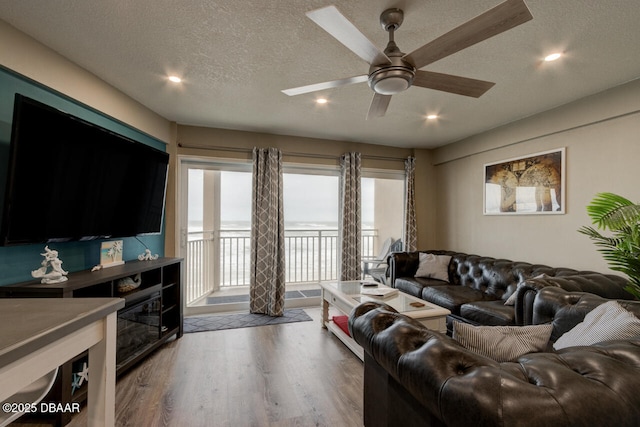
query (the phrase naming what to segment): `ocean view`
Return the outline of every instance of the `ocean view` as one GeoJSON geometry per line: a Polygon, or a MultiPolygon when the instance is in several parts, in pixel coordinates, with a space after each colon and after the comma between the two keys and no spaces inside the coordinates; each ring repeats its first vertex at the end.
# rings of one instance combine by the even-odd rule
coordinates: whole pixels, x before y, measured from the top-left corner
{"type": "MultiPolygon", "coordinates": [[[[298,222],[285,222],[285,230],[303,230],[307,229],[316,230],[320,229],[329,230],[338,230],[338,222],[298,222]]],[[[223,221],[221,224],[221,230],[250,230],[251,222],[249,221],[223,221]]],[[[202,221],[189,221],[188,229],[189,233],[196,232],[203,232],[203,225],[202,221]]],[[[373,228],[373,224],[363,224],[362,227],[365,231],[373,228]]]]}
{"type": "MultiPolygon", "coordinates": [[[[328,222],[294,222],[285,225],[285,256],[286,270],[285,279],[287,283],[303,283],[337,279],[338,271],[338,229],[336,223],[328,222]]],[[[203,258],[198,262],[205,262],[216,250],[220,253],[218,259],[211,260],[219,272],[221,286],[241,286],[249,284],[250,259],[250,221],[222,222],[221,228],[215,235],[210,231],[202,231],[202,222],[191,222],[189,229],[189,257],[203,258]]],[[[363,256],[373,255],[372,250],[374,230],[363,227],[363,241],[362,252],[363,256]]]]}

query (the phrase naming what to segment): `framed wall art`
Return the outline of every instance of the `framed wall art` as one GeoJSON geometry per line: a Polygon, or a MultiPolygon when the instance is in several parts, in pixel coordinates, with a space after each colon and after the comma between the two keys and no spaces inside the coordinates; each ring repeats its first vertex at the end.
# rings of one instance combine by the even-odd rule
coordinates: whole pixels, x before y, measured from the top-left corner
{"type": "Polygon", "coordinates": [[[555,150],[537,153],[524,157],[510,159],[484,165],[484,215],[540,214],[565,214],[565,147],[555,150]]]}

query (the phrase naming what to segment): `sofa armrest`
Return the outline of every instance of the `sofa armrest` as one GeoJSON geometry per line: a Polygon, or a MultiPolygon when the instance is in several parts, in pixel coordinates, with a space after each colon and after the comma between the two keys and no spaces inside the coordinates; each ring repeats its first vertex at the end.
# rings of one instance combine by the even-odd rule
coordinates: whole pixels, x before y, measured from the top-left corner
{"type": "Polygon", "coordinates": [[[571,292],[586,292],[609,299],[633,300],[634,296],[630,294],[624,289],[627,285],[627,281],[623,278],[619,276],[605,274],[586,272],[579,272],[579,274],[558,277],[548,276],[537,278],[531,278],[521,282],[518,286],[515,307],[515,319],[517,325],[529,325],[533,324],[533,306],[536,295],[542,288],[551,287],[558,287],[571,292]]]}
{"type": "MultiPolygon", "coordinates": [[[[532,324],[553,323],[553,331],[550,340],[555,341],[563,334],[571,329],[579,323],[583,321],[584,317],[592,310],[598,306],[610,300],[593,294],[582,292],[570,292],[558,287],[549,287],[540,290],[536,295],[533,306],[533,313],[532,324]]],[[[617,300],[620,305],[640,319],[640,301],[617,300]]]]}
{"type": "Polygon", "coordinates": [[[413,277],[415,274],[419,266],[419,254],[418,250],[413,252],[395,252],[389,255],[388,259],[389,281],[388,285],[395,288],[395,282],[396,278],[405,277],[413,277]]]}
{"type": "MultiPolygon", "coordinates": [[[[600,425],[636,426],[640,413],[640,338],[626,341],[612,341],[587,347],[571,347],[555,353],[538,353],[521,356],[516,363],[499,363],[467,350],[450,337],[427,329],[416,321],[396,312],[385,303],[372,302],[359,305],[350,313],[349,326],[352,337],[365,349],[365,363],[375,363],[395,381],[393,389],[403,390],[429,413],[429,419],[434,418],[448,426],[491,425],[522,425],[524,419],[531,426],[567,426],[600,425]]],[[[379,422],[374,425],[386,425],[379,422]]]]}
{"type": "Polygon", "coordinates": [[[541,278],[539,279],[529,279],[522,282],[518,285],[516,299],[514,308],[515,310],[515,323],[520,326],[529,325],[533,325],[533,311],[534,301],[536,296],[540,290],[546,287],[559,287],[559,284],[549,278],[541,278]]]}

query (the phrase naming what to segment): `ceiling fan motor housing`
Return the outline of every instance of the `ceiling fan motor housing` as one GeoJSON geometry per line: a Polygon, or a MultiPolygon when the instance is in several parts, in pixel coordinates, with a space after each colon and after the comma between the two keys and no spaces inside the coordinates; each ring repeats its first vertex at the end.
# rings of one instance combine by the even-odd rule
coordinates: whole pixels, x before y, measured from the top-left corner
{"type": "Polygon", "coordinates": [[[394,32],[399,28],[403,21],[403,11],[399,9],[386,9],[380,16],[380,22],[382,26],[389,34],[389,41],[387,46],[384,51],[391,63],[378,65],[372,64],[369,70],[368,83],[372,90],[381,95],[393,95],[405,91],[412,85],[415,74],[415,67],[410,63],[403,59],[404,53],[400,51],[393,39],[394,32]]]}
{"type": "Polygon", "coordinates": [[[395,43],[391,42],[385,51],[392,64],[372,65],[369,70],[368,84],[372,90],[381,95],[393,95],[405,91],[412,85],[415,74],[415,67],[410,63],[402,58],[402,53],[395,47],[395,43]],[[394,55],[394,49],[398,54],[394,55]]]}

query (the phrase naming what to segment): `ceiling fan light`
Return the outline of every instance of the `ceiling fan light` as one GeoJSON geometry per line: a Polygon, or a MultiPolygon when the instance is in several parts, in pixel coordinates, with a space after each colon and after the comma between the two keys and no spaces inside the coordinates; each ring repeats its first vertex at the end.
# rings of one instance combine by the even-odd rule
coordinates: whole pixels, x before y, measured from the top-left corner
{"type": "Polygon", "coordinates": [[[410,82],[405,78],[401,76],[392,76],[376,81],[373,90],[378,93],[384,95],[392,95],[397,94],[406,90],[410,87],[410,82]]]}
{"type": "Polygon", "coordinates": [[[401,66],[375,66],[370,74],[368,79],[370,87],[377,93],[383,95],[395,95],[408,89],[412,84],[415,73],[415,69],[403,65],[401,66]]]}

